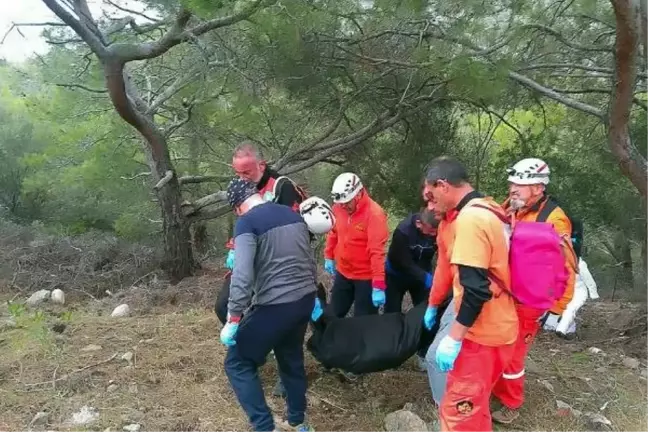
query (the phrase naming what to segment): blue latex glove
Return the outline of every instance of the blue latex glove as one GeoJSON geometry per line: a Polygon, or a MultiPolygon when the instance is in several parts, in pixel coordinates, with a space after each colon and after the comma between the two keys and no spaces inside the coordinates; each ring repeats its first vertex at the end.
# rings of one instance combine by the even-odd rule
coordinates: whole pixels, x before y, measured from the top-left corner
{"type": "Polygon", "coordinates": [[[430,273],[426,273],[425,284],[425,288],[429,290],[431,288],[433,281],[433,275],[430,273]]]}
{"type": "Polygon", "coordinates": [[[325,259],[324,267],[325,271],[331,275],[335,275],[336,270],[335,269],[335,264],[334,260],[329,259],[325,259]]]}
{"type": "Polygon", "coordinates": [[[229,347],[234,346],[236,343],[235,339],[238,329],[239,325],[240,324],[228,321],[225,325],[221,331],[220,336],[221,342],[225,345],[229,347]]]}
{"type": "Polygon", "coordinates": [[[316,322],[320,317],[323,313],[323,309],[319,298],[316,297],[314,307],[311,314],[311,321],[316,322]]]}
{"type": "Polygon", "coordinates": [[[385,290],[382,290],[377,288],[373,288],[372,291],[372,300],[374,307],[379,308],[379,307],[384,305],[386,301],[385,290]]]}
{"type": "Polygon", "coordinates": [[[425,328],[430,331],[436,322],[437,308],[432,306],[428,306],[425,312],[423,320],[425,328]]]}
{"type": "Polygon", "coordinates": [[[447,372],[453,369],[454,363],[460,351],[462,345],[462,341],[456,341],[448,335],[446,335],[439,344],[436,351],[436,363],[441,372],[447,372]]]}
{"type": "Polygon", "coordinates": [[[230,249],[227,255],[225,266],[230,270],[233,270],[234,264],[235,251],[232,249],[230,249]]]}

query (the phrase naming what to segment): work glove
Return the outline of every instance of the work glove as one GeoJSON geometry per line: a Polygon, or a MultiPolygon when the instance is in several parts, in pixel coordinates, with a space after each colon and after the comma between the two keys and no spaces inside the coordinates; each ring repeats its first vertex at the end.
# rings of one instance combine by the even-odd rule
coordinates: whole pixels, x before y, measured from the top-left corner
{"type": "Polygon", "coordinates": [[[440,342],[436,351],[436,363],[441,372],[447,372],[453,369],[454,363],[460,351],[462,345],[462,341],[456,341],[447,334],[440,342]]]}
{"type": "Polygon", "coordinates": [[[430,331],[434,325],[436,321],[437,309],[437,307],[432,306],[428,306],[425,312],[423,320],[425,328],[430,331]]]}
{"type": "Polygon", "coordinates": [[[227,255],[225,266],[230,270],[233,270],[234,264],[235,251],[232,249],[230,249],[227,255]]]}
{"type": "Polygon", "coordinates": [[[431,288],[433,281],[433,275],[430,273],[426,273],[425,284],[425,288],[429,290],[431,288]]]}
{"type": "Polygon", "coordinates": [[[225,345],[229,347],[236,345],[236,341],[235,338],[238,330],[239,324],[238,322],[232,322],[229,318],[227,322],[221,331],[220,336],[221,342],[225,345]]]}
{"type": "Polygon", "coordinates": [[[314,307],[311,314],[311,321],[316,322],[320,317],[323,313],[323,309],[319,298],[316,297],[314,307]]]}
{"type": "Polygon", "coordinates": [[[376,288],[372,288],[372,300],[374,307],[379,308],[379,307],[384,305],[386,301],[385,290],[376,288]]]}
{"type": "Polygon", "coordinates": [[[334,276],[336,271],[335,268],[335,264],[334,260],[329,259],[325,259],[324,268],[327,273],[334,276]]]}

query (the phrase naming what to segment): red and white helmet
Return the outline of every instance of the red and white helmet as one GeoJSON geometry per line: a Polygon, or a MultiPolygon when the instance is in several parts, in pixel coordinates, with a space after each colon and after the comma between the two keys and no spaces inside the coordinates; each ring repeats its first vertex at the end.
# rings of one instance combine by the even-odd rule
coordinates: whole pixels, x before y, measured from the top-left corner
{"type": "Polygon", "coordinates": [[[335,203],[346,203],[352,200],[363,188],[363,186],[358,176],[353,173],[342,173],[334,181],[331,191],[332,198],[335,203]]]}
{"type": "Polygon", "coordinates": [[[335,224],[335,219],[331,207],[322,199],[318,197],[311,197],[303,201],[299,206],[299,212],[306,223],[310,231],[314,234],[324,234],[329,232],[335,224]]]}
{"type": "Polygon", "coordinates": [[[508,179],[509,182],[520,185],[549,184],[549,179],[550,169],[547,163],[540,159],[536,158],[527,158],[518,162],[511,168],[507,169],[508,179]]]}

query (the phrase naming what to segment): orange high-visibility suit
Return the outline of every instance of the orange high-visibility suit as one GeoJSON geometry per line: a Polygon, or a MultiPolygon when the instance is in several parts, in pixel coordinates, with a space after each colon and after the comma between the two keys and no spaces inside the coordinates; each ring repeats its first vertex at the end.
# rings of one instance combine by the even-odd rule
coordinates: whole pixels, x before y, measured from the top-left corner
{"type": "MultiPolygon", "coordinates": [[[[540,318],[546,311],[533,308],[517,303],[516,308],[519,320],[519,334],[515,346],[512,359],[493,389],[493,393],[504,406],[513,409],[519,408],[524,403],[525,360],[532,343],[540,329],[540,318]]],[[[565,256],[565,264],[569,272],[569,277],[564,295],[559,299],[551,310],[552,313],[561,314],[573,296],[577,264],[577,260],[571,242],[572,227],[569,219],[560,207],[556,207],[549,215],[546,222],[551,223],[562,239],[563,252],[565,256]]],[[[512,213],[517,221],[534,222],[549,198],[544,196],[540,201],[528,209],[512,213]]],[[[508,203],[504,203],[505,209],[508,203]]]]}
{"type": "Polygon", "coordinates": [[[438,306],[446,297],[452,286],[457,314],[456,322],[469,327],[452,370],[448,373],[446,390],[440,405],[441,431],[491,431],[490,397],[493,386],[510,360],[518,329],[518,321],[513,298],[510,294],[510,279],[508,257],[508,240],[504,225],[492,211],[474,205],[486,206],[503,215],[501,207],[489,198],[484,198],[476,192],[470,192],[459,204],[455,210],[448,212],[439,227],[437,241],[439,247],[437,265],[429,300],[429,306],[438,306]],[[469,268],[487,275],[486,299],[476,311],[471,305],[473,294],[472,290],[462,277],[464,268],[469,268]]]}

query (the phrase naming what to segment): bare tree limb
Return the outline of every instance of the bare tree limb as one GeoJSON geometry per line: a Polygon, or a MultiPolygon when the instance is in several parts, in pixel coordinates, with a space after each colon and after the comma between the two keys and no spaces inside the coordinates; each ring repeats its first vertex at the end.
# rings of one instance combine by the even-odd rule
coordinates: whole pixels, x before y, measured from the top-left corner
{"type": "Polygon", "coordinates": [[[172,179],[174,174],[172,170],[167,170],[163,178],[159,180],[156,184],[153,189],[155,190],[159,190],[160,189],[165,185],[172,179]]]}
{"type": "Polygon", "coordinates": [[[94,53],[100,58],[104,58],[107,56],[108,52],[104,43],[94,32],[60,5],[57,0],[42,0],[61,20],[75,31],[89,46],[94,53]]]}
{"type": "MultiPolygon", "coordinates": [[[[560,63],[548,63],[544,64],[538,64],[517,68],[518,72],[530,70],[543,69],[575,69],[609,74],[613,75],[615,71],[611,68],[588,66],[578,64],[560,63]]],[[[637,76],[647,79],[648,75],[644,73],[637,73],[637,76]]]]}
{"type": "Polygon", "coordinates": [[[139,12],[119,5],[110,0],[103,0],[105,1],[112,6],[120,11],[139,16],[153,22],[160,22],[161,20],[153,18],[147,15],[142,12],[139,12]]]}
{"type": "MultiPolygon", "coordinates": [[[[237,13],[223,17],[210,20],[197,25],[190,29],[184,30],[191,16],[190,11],[184,8],[180,10],[173,25],[166,33],[163,37],[156,41],[148,43],[133,44],[127,43],[117,43],[111,46],[111,53],[124,62],[154,58],[162,54],[182,42],[191,38],[191,36],[199,36],[210,31],[237,23],[248,18],[260,9],[268,6],[276,2],[276,0],[255,0],[252,4],[237,13]]],[[[42,0],[51,2],[54,0],[42,0]]]]}
{"type": "Polygon", "coordinates": [[[129,177],[121,176],[120,178],[124,180],[133,180],[140,177],[146,176],[150,176],[151,174],[151,172],[141,172],[143,173],[139,173],[131,177],[129,177]]]}
{"type": "Polygon", "coordinates": [[[566,38],[558,31],[550,27],[544,25],[538,24],[525,24],[522,28],[536,29],[548,34],[549,34],[565,45],[576,50],[584,51],[597,52],[611,52],[613,51],[611,47],[591,45],[591,46],[579,44],[572,42],[566,38]]]}
{"type": "Polygon", "coordinates": [[[81,84],[61,83],[55,83],[56,86],[67,88],[77,88],[93,93],[107,93],[107,89],[95,89],[87,87],[86,86],[81,84]]]}
{"type": "Polygon", "coordinates": [[[542,85],[531,79],[525,76],[509,70],[508,76],[513,80],[523,85],[540,93],[545,96],[557,101],[567,106],[597,117],[604,121],[606,117],[604,112],[597,108],[579,101],[566,97],[555,91],[542,85]]]}
{"type": "Polygon", "coordinates": [[[181,185],[188,184],[192,184],[210,182],[217,182],[222,181],[229,180],[233,177],[230,175],[194,175],[192,176],[187,176],[179,177],[178,180],[181,185]]]}
{"type": "Polygon", "coordinates": [[[191,204],[191,209],[187,213],[187,215],[191,215],[196,213],[208,206],[225,202],[227,199],[227,193],[224,191],[218,191],[218,192],[208,195],[197,200],[191,204]]]}

